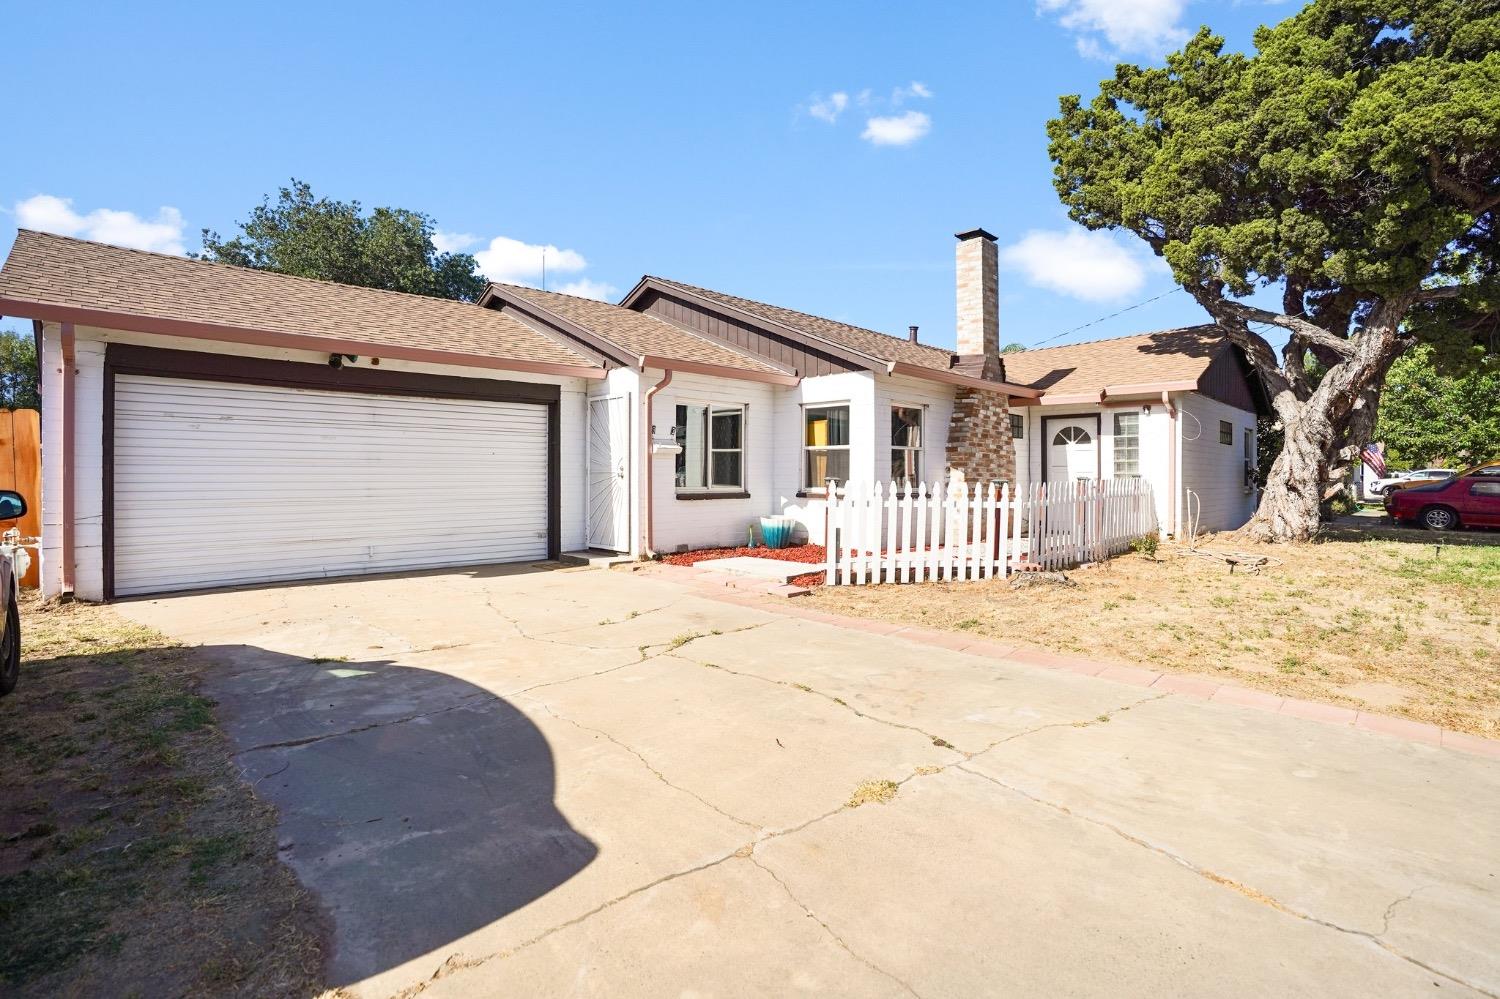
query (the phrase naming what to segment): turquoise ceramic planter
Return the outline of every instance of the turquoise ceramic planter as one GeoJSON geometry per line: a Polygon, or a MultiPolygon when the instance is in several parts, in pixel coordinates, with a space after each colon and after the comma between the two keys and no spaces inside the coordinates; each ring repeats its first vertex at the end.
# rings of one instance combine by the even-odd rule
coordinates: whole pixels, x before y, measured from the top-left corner
{"type": "Polygon", "coordinates": [[[760,526],[763,544],[767,547],[773,549],[781,549],[787,547],[791,540],[792,532],[796,523],[791,517],[760,517],[760,526]]]}

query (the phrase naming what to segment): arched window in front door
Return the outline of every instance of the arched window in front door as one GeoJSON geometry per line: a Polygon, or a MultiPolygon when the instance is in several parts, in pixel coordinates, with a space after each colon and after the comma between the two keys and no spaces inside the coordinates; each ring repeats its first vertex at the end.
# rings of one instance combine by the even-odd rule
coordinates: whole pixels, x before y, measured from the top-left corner
{"type": "Polygon", "coordinates": [[[1091,435],[1082,427],[1069,425],[1059,430],[1052,441],[1052,446],[1064,446],[1074,444],[1088,444],[1092,443],[1091,435]]]}

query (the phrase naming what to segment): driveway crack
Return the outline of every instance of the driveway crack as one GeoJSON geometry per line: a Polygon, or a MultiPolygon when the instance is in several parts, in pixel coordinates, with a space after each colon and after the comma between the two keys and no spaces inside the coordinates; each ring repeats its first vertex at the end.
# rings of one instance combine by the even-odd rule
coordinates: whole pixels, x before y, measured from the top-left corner
{"type": "Polygon", "coordinates": [[[293,739],[260,744],[236,751],[233,756],[241,756],[249,753],[278,748],[295,748],[331,739],[357,734],[378,728],[401,724],[422,718],[435,716],[467,706],[469,702],[482,697],[494,698],[488,691],[481,690],[462,696],[455,702],[444,707],[410,714],[396,718],[383,720],[338,731],[293,739]]]}
{"type": "Polygon", "coordinates": [[[1369,941],[1393,956],[1433,974],[1493,999],[1500,999],[1500,995],[1475,983],[1433,966],[1396,948],[1382,938],[1389,928],[1390,919],[1395,909],[1425,887],[1421,886],[1392,902],[1385,910],[1383,927],[1380,933],[1345,926],[1300,910],[1255,888],[1201,866],[1181,855],[1143,839],[1108,821],[1076,811],[1063,804],[1041,797],[993,776],[958,763],[956,768],[1064,815],[1104,829],[1132,844],[1171,861],[1212,883],[1231,890],[1288,916],[1369,941]]]}

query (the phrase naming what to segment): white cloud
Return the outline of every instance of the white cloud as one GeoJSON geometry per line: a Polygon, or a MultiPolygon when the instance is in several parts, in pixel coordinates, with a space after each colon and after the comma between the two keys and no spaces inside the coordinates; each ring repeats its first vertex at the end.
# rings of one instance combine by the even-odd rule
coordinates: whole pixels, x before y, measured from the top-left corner
{"type": "Polygon", "coordinates": [[[1000,250],[1001,261],[1010,269],[1020,271],[1030,284],[1073,297],[1090,301],[1114,300],[1136,292],[1142,288],[1155,261],[1129,249],[1108,233],[1081,229],[1030,230],[1018,241],[1000,250]]]}
{"type": "Polygon", "coordinates": [[[579,252],[569,249],[561,249],[554,245],[530,244],[504,236],[491,239],[487,247],[474,253],[480,272],[491,281],[520,284],[533,284],[541,278],[544,269],[543,256],[545,251],[545,272],[550,275],[562,273],[576,273],[587,268],[587,261],[579,252]]]}
{"type": "Polygon", "coordinates": [[[440,230],[435,230],[432,237],[434,247],[438,253],[456,253],[466,251],[480,242],[480,237],[466,233],[451,233],[440,230]]]}
{"type": "Polygon", "coordinates": [[[912,110],[899,115],[870,117],[866,122],[866,127],[860,137],[876,145],[888,145],[905,146],[917,141],[929,133],[931,126],[931,119],[928,114],[912,110]]]}
{"type": "Polygon", "coordinates": [[[80,214],[74,210],[72,200],[45,194],[40,194],[16,203],[14,210],[19,227],[78,237],[115,245],[179,255],[186,253],[183,237],[184,220],[179,210],[168,206],[161,207],[154,219],[143,219],[131,212],[103,208],[80,214]]]}
{"type": "Polygon", "coordinates": [[[1160,58],[1168,51],[1181,45],[1189,38],[1189,32],[1179,23],[1189,0],[1037,0],[1037,13],[1056,17],[1062,27],[1075,34],[1075,44],[1084,57],[1105,59],[1127,53],[1160,58]]]}
{"type": "Polygon", "coordinates": [[[587,278],[580,278],[549,289],[565,294],[604,301],[611,301],[617,297],[618,289],[614,286],[605,282],[597,281],[587,278]]]}
{"type": "Polygon", "coordinates": [[[907,100],[913,98],[929,99],[933,97],[933,93],[929,87],[920,81],[912,81],[909,85],[896,87],[892,93],[891,102],[893,106],[900,106],[907,100]]]}
{"type": "Polygon", "coordinates": [[[825,98],[820,95],[813,95],[806,109],[809,115],[830,124],[835,123],[842,112],[848,107],[849,97],[846,92],[838,91],[825,98]]]}

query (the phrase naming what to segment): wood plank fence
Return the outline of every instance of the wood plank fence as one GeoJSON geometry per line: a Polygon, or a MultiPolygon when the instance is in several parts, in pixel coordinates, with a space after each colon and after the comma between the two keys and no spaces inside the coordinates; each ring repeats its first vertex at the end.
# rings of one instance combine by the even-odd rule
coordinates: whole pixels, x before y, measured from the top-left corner
{"type": "Polygon", "coordinates": [[[1139,479],[1034,484],[1012,498],[1008,485],[878,483],[828,488],[825,581],[830,585],[982,580],[1025,569],[1059,570],[1123,553],[1135,538],[1158,530],[1150,484],[1139,479]]]}
{"type": "MultiPolygon", "coordinates": [[[[41,533],[41,461],[39,412],[31,409],[8,410],[0,409],[0,489],[14,489],[27,500],[28,513],[18,520],[0,521],[0,533],[16,526],[24,540],[39,537],[41,533]]],[[[30,567],[19,581],[22,587],[38,586],[40,562],[34,551],[30,567]]]]}

